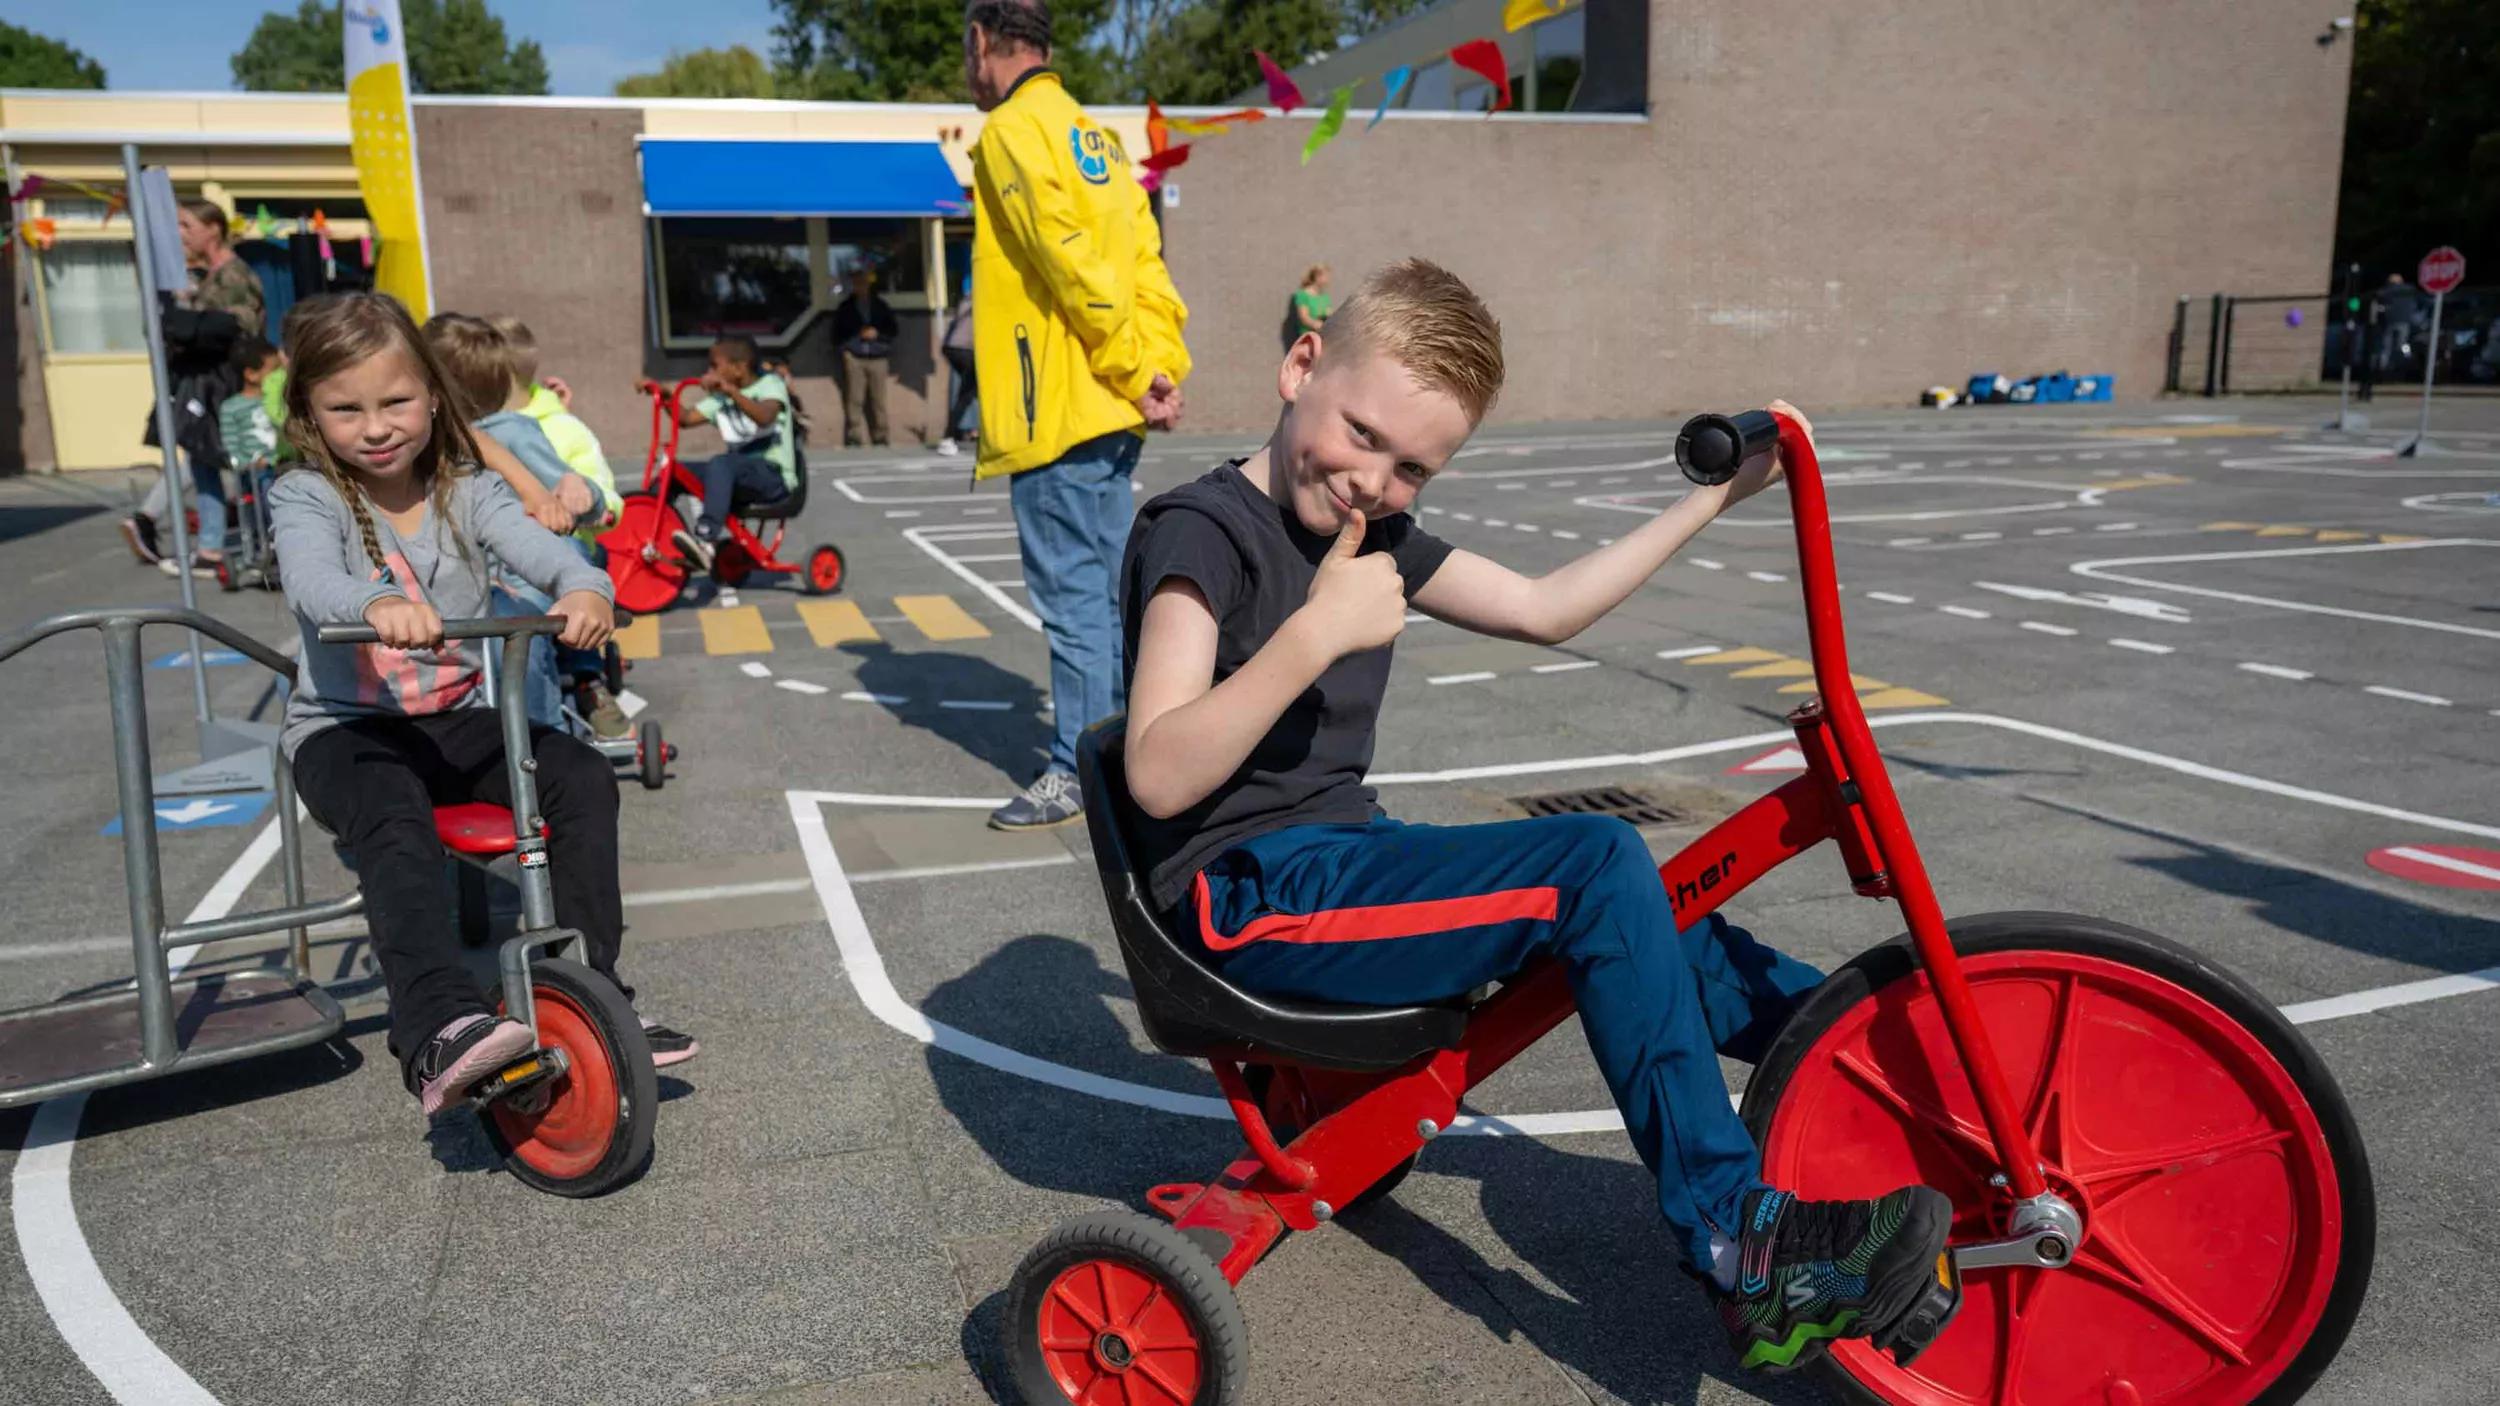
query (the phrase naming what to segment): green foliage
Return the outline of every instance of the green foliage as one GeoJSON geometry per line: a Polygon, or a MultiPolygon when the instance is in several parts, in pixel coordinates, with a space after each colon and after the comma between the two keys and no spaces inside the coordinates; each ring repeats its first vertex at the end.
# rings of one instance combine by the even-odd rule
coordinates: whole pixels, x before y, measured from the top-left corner
{"type": "Polygon", "coordinates": [[[105,72],[100,64],[86,54],[59,41],[0,20],[0,87],[67,89],[103,89],[106,85],[105,72]]]}
{"type": "Polygon", "coordinates": [[[2387,272],[2402,272],[2409,281],[2422,253],[2448,243],[2467,255],[2469,280],[2481,285],[2500,271],[2500,114],[2500,7],[2489,0],[2362,0],[2355,12],[2353,75],[2345,138],[2337,261],[2362,263],[2365,284],[2375,284],[2387,272]]]}
{"type": "Polygon", "coordinates": [[[625,97],[773,98],[776,94],[775,76],[765,60],[744,45],[720,49],[705,49],[689,52],[672,51],[658,72],[628,76],[614,84],[615,95],[625,97]]]}
{"type": "MultiPolygon", "coordinates": [[[[510,41],[502,20],[489,11],[484,0],[402,0],[402,22],[406,26],[412,90],[420,93],[545,95],[548,91],[548,72],[543,52],[535,40],[510,41]]],[[[242,48],[231,57],[230,67],[237,86],[251,91],[334,92],[344,90],[344,23],[339,4],[300,0],[295,12],[265,11],[242,48]]]]}

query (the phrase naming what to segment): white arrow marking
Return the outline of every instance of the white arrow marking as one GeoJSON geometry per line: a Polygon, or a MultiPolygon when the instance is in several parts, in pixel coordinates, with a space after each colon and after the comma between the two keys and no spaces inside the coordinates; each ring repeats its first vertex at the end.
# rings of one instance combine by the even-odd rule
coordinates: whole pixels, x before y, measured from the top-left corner
{"type": "Polygon", "coordinates": [[[1975,587],[2034,601],[2049,601],[2101,609],[2166,623],[2191,623],[2192,617],[2184,609],[2156,600],[2099,593],[2070,593],[2052,589],[1976,580],[1975,587]]]}
{"type": "Polygon", "coordinates": [[[156,813],[160,820],[167,821],[180,825],[192,824],[209,817],[225,813],[240,808],[233,804],[200,799],[195,799],[177,807],[156,807],[156,813]]]}

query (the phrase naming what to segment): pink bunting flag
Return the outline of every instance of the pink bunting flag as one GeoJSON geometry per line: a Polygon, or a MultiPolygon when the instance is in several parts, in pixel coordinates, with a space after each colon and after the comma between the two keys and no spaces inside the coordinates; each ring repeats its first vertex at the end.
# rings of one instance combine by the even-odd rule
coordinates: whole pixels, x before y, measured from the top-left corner
{"type": "Polygon", "coordinates": [[[1303,105],[1305,100],[1294,80],[1264,52],[1254,50],[1254,55],[1260,67],[1271,103],[1288,113],[1303,105]]]}
{"type": "Polygon", "coordinates": [[[1489,39],[1476,39],[1462,43],[1448,52],[1452,62],[1484,77],[1492,84],[1496,101],[1490,111],[1503,111],[1511,105],[1506,61],[1499,45],[1489,39]]]}

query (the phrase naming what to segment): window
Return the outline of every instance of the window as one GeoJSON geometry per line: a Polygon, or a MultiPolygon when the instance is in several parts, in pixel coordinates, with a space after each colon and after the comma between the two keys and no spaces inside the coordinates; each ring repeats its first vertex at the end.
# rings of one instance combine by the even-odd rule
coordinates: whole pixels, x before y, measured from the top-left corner
{"type": "Polygon", "coordinates": [[[39,254],[47,351],[56,354],[99,354],[144,352],[146,348],[133,246],[128,242],[105,240],[64,240],[39,254]]]}
{"type": "Polygon", "coordinates": [[[1534,80],[1531,86],[1534,111],[1569,111],[1585,67],[1586,41],[1586,11],[1579,8],[1532,26],[1534,80]]]}
{"type": "Polygon", "coordinates": [[[906,295],[926,295],[929,289],[923,220],[902,218],[874,219],[826,219],[832,297],[838,299],[846,292],[849,270],[863,262],[876,271],[876,291],[890,299],[906,295]]]}
{"type": "Polygon", "coordinates": [[[1446,111],[1452,108],[1452,83],[1453,65],[1445,60],[1426,65],[1415,74],[1403,107],[1419,111],[1446,111]]]}
{"type": "Polygon", "coordinates": [[[674,218],[656,221],[665,334],[670,338],[709,338],[731,333],[778,341],[797,328],[815,306],[807,222],[795,219],[674,218]]]}

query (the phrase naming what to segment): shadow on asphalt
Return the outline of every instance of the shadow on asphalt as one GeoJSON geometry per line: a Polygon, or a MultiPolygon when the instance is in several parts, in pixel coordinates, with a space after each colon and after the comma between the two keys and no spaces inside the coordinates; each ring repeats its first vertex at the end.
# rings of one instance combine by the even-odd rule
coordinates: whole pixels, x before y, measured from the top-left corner
{"type": "Polygon", "coordinates": [[[944,651],[899,651],[882,643],[858,642],[840,647],[855,661],[858,688],[880,697],[906,700],[884,705],[899,722],[922,731],[1000,771],[1018,787],[1039,774],[1052,735],[1042,715],[1042,691],[1031,679],[982,658],[944,651]],[[947,701],[1005,706],[945,707],[947,701]]]}
{"type": "Polygon", "coordinates": [[[0,544],[31,537],[103,512],[105,507],[94,504],[70,505],[0,506],[0,544]]]}

